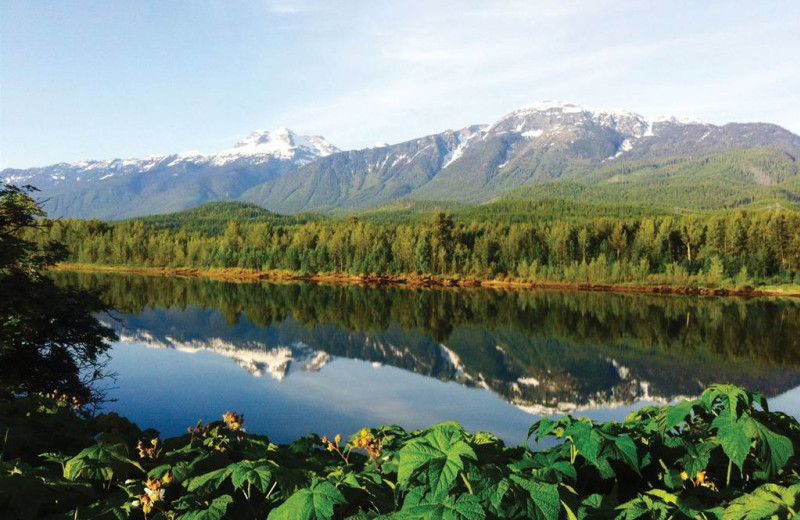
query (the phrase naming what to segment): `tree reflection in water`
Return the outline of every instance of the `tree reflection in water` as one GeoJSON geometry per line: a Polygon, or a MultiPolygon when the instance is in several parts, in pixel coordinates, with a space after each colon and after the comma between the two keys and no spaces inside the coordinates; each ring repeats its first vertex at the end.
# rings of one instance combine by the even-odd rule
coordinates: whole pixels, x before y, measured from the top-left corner
{"type": "Polygon", "coordinates": [[[109,303],[125,315],[125,327],[114,325],[118,331],[161,346],[214,350],[233,358],[249,370],[284,378],[292,364],[316,370],[332,356],[368,360],[463,384],[486,386],[514,404],[535,413],[565,412],[645,400],[668,401],[680,396],[695,395],[712,382],[732,382],[774,396],[800,384],[800,302],[783,299],[743,299],[540,291],[450,290],[421,290],[285,283],[228,283],[201,279],[61,272],[52,275],[59,284],[74,283],[86,288],[103,290],[109,303]]]}

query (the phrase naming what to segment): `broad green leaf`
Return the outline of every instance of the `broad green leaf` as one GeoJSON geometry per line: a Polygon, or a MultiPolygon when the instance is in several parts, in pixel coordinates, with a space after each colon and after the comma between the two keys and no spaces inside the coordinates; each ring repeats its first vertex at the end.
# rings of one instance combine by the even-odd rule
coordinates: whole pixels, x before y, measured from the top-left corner
{"type": "Polygon", "coordinates": [[[678,496],[672,493],[660,489],[656,489],[648,492],[648,494],[654,496],[658,498],[662,501],[666,503],[676,505],[678,501],[678,496]]]}
{"type": "Polygon", "coordinates": [[[729,520],[757,520],[769,518],[791,518],[795,516],[792,512],[796,510],[798,498],[800,497],[800,488],[793,487],[788,489],[775,484],[766,484],[756,489],[751,493],[740,497],[732,501],[724,511],[724,519],[729,520]]]}
{"type": "Polygon", "coordinates": [[[705,470],[708,466],[711,459],[711,452],[718,447],[715,442],[706,442],[699,444],[694,444],[684,440],[679,446],[683,449],[684,455],[678,459],[677,463],[680,468],[685,471],[693,478],[699,472],[705,470]]]}
{"type": "Polygon", "coordinates": [[[559,423],[558,421],[554,421],[546,417],[544,417],[531,426],[528,432],[528,440],[535,435],[535,441],[539,441],[551,433],[557,427],[559,423]]]}
{"type": "Polygon", "coordinates": [[[788,461],[794,454],[794,449],[792,441],[786,436],[776,433],[771,430],[766,426],[758,421],[754,420],[752,422],[756,434],[760,441],[759,458],[765,465],[769,474],[774,475],[785,466],[788,461]]]}
{"type": "Polygon", "coordinates": [[[163,464],[150,469],[147,473],[147,476],[151,478],[155,478],[159,479],[163,477],[163,475],[172,469],[171,464],[163,464]]]}
{"type": "Polygon", "coordinates": [[[345,503],[344,497],[336,487],[326,481],[317,481],[308,488],[299,490],[290,496],[284,503],[269,514],[268,520],[328,520],[333,517],[335,505],[345,503]]]}
{"type": "Polygon", "coordinates": [[[749,407],[752,401],[748,392],[741,388],[730,384],[717,384],[711,386],[702,393],[701,399],[706,405],[708,409],[712,409],[717,401],[721,404],[722,410],[727,412],[733,418],[739,417],[740,413],[740,408],[749,407]]]}
{"type": "Polygon", "coordinates": [[[603,426],[594,424],[586,419],[572,423],[565,430],[564,435],[571,437],[574,445],[578,449],[578,453],[599,470],[604,479],[614,477],[614,472],[609,463],[609,459],[622,461],[637,473],[639,472],[639,464],[637,450],[635,444],[628,434],[619,433],[618,428],[611,424],[607,425],[614,428],[603,431],[603,426]]]}
{"type": "Polygon", "coordinates": [[[636,445],[629,435],[618,435],[610,437],[617,451],[616,455],[618,459],[626,463],[630,468],[639,473],[639,463],[636,445]]]}
{"type": "Polygon", "coordinates": [[[575,421],[566,428],[564,432],[564,437],[571,437],[572,441],[579,453],[591,463],[596,462],[600,449],[600,440],[597,434],[598,432],[594,430],[594,425],[589,421],[575,421]]]}
{"type": "Polygon", "coordinates": [[[406,486],[418,470],[425,470],[427,478],[427,483],[432,493],[437,497],[444,497],[456,483],[458,472],[464,469],[463,458],[475,460],[476,456],[473,450],[465,440],[462,429],[457,425],[446,423],[432,427],[424,436],[414,439],[405,445],[399,452],[398,483],[406,486]]]}
{"type": "Polygon", "coordinates": [[[670,511],[673,506],[659,499],[654,499],[647,495],[641,495],[636,498],[624,503],[616,508],[620,513],[616,518],[622,520],[633,520],[642,518],[650,520],[664,520],[670,516],[670,511]]]}
{"type": "Polygon", "coordinates": [[[748,428],[748,423],[753,420],[748,417],[744,417],[740,419],[736,419],[727,414],[722,414],[713,421],[712,425],[717,428],[717,439],[725,454],[740,470],[743,466],[744,462],[751,450],[751,444],[753,440],[747,430],[753,431],[752,428],[748,428]]]}
{"type": "Polygon", "coordinates": [[[185,482],[195,477],[226,467],[230,462],[229,458],[217,451],[208,454],[197,450],[191,450],[179,457],[171,457],[170,461],[173,465],[172,470],[173,476],[180,482],[185,482]]]}
{"type": "Polygon", "coordinates": [[[470,472],[470,479],[475,495],[490,513],[497,514],[511,486],[511,482],[506,476],[507,472],[506,469],[495,464],[482,465],[472,468],[470,472]]]}
{"type": "Polygon", "coordinates": [[[205,488],[208,489],[218,489],[231,474],[233,470],[229,467],[227,467],[212,471],[190,479],[185,482],[186,487],[189,492],[193,492],[199,489],[205,488]]]}
{"type": "Polygon", "coordinates": [[[80,477],[92,480],[110,480],[114,477],[124,477],[134,468],[144,471],[140,465],[134,461],[129,459],[124,444],[97,444],[83,450],[65,463],[63,474],[66,479],[74,480],[80,477]]]}
{"type": "Polygon", "coordinates": [[[588,518],[612,518],[616,515],[615,508],[617,504],[616,500],[612,497],[595,493],[583,499],[579,508],[577,517],[581,520],[588,518]]]}
{"type": "Polygon", "coordinates": [[[561,508],[561,503],[557,485],[538,482],[534,480],[520,477],[516,475],[511,475],[511,480],[527,491],[532,500],[528,503],[528,514],[537,520],[558,520],[561,508]]]}
{"type": "Polygon", "coordinates": [[[667,407],[664,416],[663,431],[668,432],[685,421],[687,417],[691,416],[694,407],[702,403],[696,399],[691,401],[684,401],[667,407]]]}
{"type": "Polygon", "coordinates": [[[476,432],[472,437],[472,443],[476,445],[492,444],[493,445],[501,445],[504,443],[496,436],[488,432],[476,432]]]}
{"type": "Polygon", "coordinates": [[[402,511],[389,516],[393,520],[485,520],[485,513],[477,498],[472,495],[464,494],[456,498],[449,496],[442,500],[429,501],[425,500],[403,507],[402,511]]]}
{"type": "Polygon", "coordinates": [[[525,475],[534,477],[538,481],[553,483],[561,482],[566,480],[571,481],[577,477],[577,472],[575,466],[568,461],[570,460],[564,460],[562,453],[554,450],[551,450],[543,452],[537,453],[531,457],[527,457],[508,466],[514,471],[517,471],[525,475]]]}
{"type": "Polygon", "coordinates": [[[233,464],[228,467],[231,471],[230,477],[233,484],[236,488],[242,488],[249,484],[263,493],[266,493],[272,480],[271,465],[268,461],[245,461],[233,464]]]}
{"type": "Polygon", "coordinates": [[[180,518],[180,520],[220,520],[225,514],[229,505],[233,502],[233,498],[228,495],[223,495],[216,498],[209,504],[207,508],[190,511],[184,514],[180,518]]]}

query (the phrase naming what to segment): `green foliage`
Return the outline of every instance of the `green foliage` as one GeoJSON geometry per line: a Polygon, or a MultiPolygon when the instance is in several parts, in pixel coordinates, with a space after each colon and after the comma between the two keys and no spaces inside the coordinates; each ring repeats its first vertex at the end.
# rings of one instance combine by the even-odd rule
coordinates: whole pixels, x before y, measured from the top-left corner
{"type": "Polygon", "coordinates": [[[777,519],[785,519],[796,518],[796,512],[800,507],[800,484],[796,484],[786,487],[775,484],[766,484],[755,489],[752,493],[736,498],[725,511],[725,520],[754,520],[766,518],[777,519]]]}
{"type": "Polygon", "coordinates": [[[800,271],[800,212],[783,209],[679,215],[650,207],[576,203],[553,200],[514,200],[461,210],[451,215],[440,211],[426,217],[393,222],[364,218],[304,220],[300,217],[248,216],[256,208],[220,205],[218,214],[204,208],[176,214],[111,224],[94,221],[46,221],[43,233],[29,237],[43,243],[49,240],[63,241],[69,245],[69,261],[85,264],[197,268],[237,268],[257,270],[287,270],[305,274],[324,273],[434,274],[453,277],[514,278],[532,282],[566,282],[580,284],[643,284],[746,289],[764,283],[790,283],[800,271]],[[192,215],[202,209],[201,217],[194,221],[192,215]]]}
{"type": "MultiPolygon", "coordinates": [[[[211,235],[221,235],[229,221],[234,221],[240,224],[263,224],[284,225],[303,224],[307,222],[321,219],[316,215],[306,215],[286,216],[273,213],[257,205],[241,202],[209,202],[188,210],[174,213],[152,215],[136,219],[152,229],[160,229],[196,231],[211,235]]],[[[132,218],[124,222],[134,222],[132,218]]]]}
{"type": "MultiPolygon", "coordinates": [[[[66,448],[36,456],[34,451],[6,441],[0,461],[0,514],[5,518],[113,518],[194,519],[250,518],[324,520],[338,518],[402,520],[433,519],[471,520],[525,518],[547,520],[609,518],[671,518],[732,519],[793,518],[800,504],[800,425],[794,418],[769,410],[764,396],[730,385],[712,385],[698,399],[669,406],[642,408],[622,422],[599,423],[569,416],[540,420],[529,429],[535,439],[555,438],[554,446],[535,452],[528,446],[508,447],[490,433],[469,433],[453,422],[409,433],[396,426],[362,430],[343,446],[312,435],[288,445],[275,445],[262,436],[245,433],[240,424],[222,421],[193,427],[188,435],[150,443],[155,434],[108,416],[75,419],[68,430],[52,431],[56,441],[66,448]],[[137,440],[159,448],[132,457],[137,440]],[[364,453],[365,439],[374,451],[364,453]],[[83,447],[75,446],[75,438],[83,438],[83,447]]],[[[43,424],[74,413],[63,401],[37,397],[5,402],[6,418],[24,410],[31,421],[9,424],[10,437],[29,437],[43,424]]]]}
{"type": "Polygon", "coordinates": [[[751,149],[704,155],[681,155],[624,161],[616,164],[611,163],[591,171],[579,168],[566,171],[560,178],[551,182],[526,185],[507,194],[505,198],[509,200],[547,200],[558,199],[575,202],[591,203],[656,205],[662,208],[685,208],[693,211],[726,209],[742,207],[765,207],[773,204],[791,207],[797,206],[797,181],[800,170],[796,160],[790,155],[775,149],[751,149]]]}
{"type": "Polygon", "coordinates": [[[463,458],[475,460],[476,455],[464,438],[463,431],[457,424],[442,424],[432,427],[424,436],[412,440],[399,451],[398,478],[398,483],[407,485],[411,481],[412,477],[422,471],[423,475],[422,479],[431,490],[432,498],[442,498],[451,490],[457,481],[458,475],[464,468],[463,458]]]}
{"type": "Polygon", "coordinates": [[[270,513],[268,520],[326,520],[332,518],[334,514],[334,507],[345,502],[344,496],[333,484],[323,481],[316,481],[308,488],[302,489],[294,493],[280,506],[270,513]]]}
{"type": "Polygon", "coordinates": [[[99,323],[93,314],[108,309],[95,293],[70,287],[59,287],[43,274],[44,268],[66,258],[66,251],[60,242],[49,237],[40,218],[45,214],[31,195],[34,191],[32,187],[18,188],[6,185],[0,188],[0,398],[57,390],[75,400],[74,404],[85,405],[100,398],[91,387],[91,383],[102,376],[102,356],[108,347],[107,341],[115,338],[113,331],[99,323]]]}

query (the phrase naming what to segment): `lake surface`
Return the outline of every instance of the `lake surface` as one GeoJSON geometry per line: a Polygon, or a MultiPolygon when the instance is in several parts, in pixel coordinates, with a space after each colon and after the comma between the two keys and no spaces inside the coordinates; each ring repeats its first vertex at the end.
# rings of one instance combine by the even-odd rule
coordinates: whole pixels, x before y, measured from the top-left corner
{"type": "Polygon", "coordinates": [[[695,396],[709,383],[730,382],[766,393],[773,409],[800,416],[800,302],[795,300],[713,298],[549,291],[421,290],[307,284],[229,283],[192,278],[172,278],[114,274],[54,272],[56,282],[101,290],[117,311],[99,317],[121,336],[111,349],[108,368],[117,378],[108,385],[109,409],[127,416],[142,427],[154,427],[164,435],[179,435],[198,420],[213,421],[229,410],[245,414],[247,429],[283,443],[309,433],[348,435],[364,426],[395,424],[411,429],[455,419],[471,430],[489,430],[510,443],[524,442],[528,427],[543,415],[578,414],[601,420],[620,420],[639,406],[695,396]]]}

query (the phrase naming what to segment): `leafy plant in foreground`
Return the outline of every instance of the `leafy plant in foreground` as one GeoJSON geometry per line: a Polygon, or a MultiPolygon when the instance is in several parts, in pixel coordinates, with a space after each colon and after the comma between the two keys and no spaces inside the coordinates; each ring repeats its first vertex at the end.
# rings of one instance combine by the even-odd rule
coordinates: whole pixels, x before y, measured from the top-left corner
{"type": "Polygon", "coordinates": [[[220,421],[190,427],[184,436],[160,440],[156,431],[141,429],[112,413],[90,418],[78,416],[67,401],[41,396],[0,403],[0,427],[7,433],[0,452],[0,512],[3,518],[75,518],[220,519],[224,518],[309,519],[501,519],[692,518],[721,519],[794,518],[800,506],[800,478],[797,473],[800,426],[794,418],[769,410],[765,397],[731,385],[713,385],[697,399],[666,406],[641,408],[622,422],[597,423],[584,418],[541,419],[529,429],[536,442],[553,437],[557,444],[537,452],[527,446],[509,447],[491,433],[469,433],[452,421],[410,432],[396,426],[363,429],[346,440],[337,434],[332,440],[311,435],[285,445],[273,444],[267,437],[244,432],[244,417],[229,411],[220,421]],[[37,433],[49,431],[47,442],[37,433]]]}

